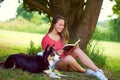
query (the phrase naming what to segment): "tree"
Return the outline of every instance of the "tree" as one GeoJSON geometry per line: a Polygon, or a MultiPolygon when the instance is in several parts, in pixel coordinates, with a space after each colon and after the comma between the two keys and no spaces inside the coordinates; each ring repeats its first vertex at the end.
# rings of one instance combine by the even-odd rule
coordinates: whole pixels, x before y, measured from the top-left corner
{"type": "Polygon", "coordinates": [[[113,5],[112,11],[113,9],[113,14],[115,14],[119,16],[120,16],[120,0],[109,0],[116,3],[113,5]]]}
{"type": "Polygon", "coordinates": [[[59,14],[63,16],[67,19],[68,26],[70,34],[70,41],[75,41],[79,38],[81,38],[80,47],[84,49],[86,48],[87,44],[91,38],[96,26],[97,21],[99,16],[100,11],[103,0],[23,0],[24,8],[25,9],[28,11],[37,11],[41,14],[42,13],[44,13],[48,15],[48,17],[51,17],[57,14],[59,14]]]}
{"type": "Polygon", "coordinates": [[[110,28],[110,30],[112,33],[111,38],[116,41],[120,41],[120,36],[119,38],[120,32],[119,34],[120,30],[120,25],[119,27],[120,23],[120,0],[109,0],[115,3],[112,8],[113,12],[113,14],[117,15],[117,18],[115,19],[110,20],[109,24],[110,28]]]}
{"type": "Polygon", "coordinates": [[[5,0],[0,0],[0,6],[1,8],[1,3],[5,0]]]}
{"type": "Polygon", "coordinates": [[[0,0],[0,3],[4,1],[5,0],[0,0]]]}
{"type": "Polygon", "coordinates": [[[116,41],[120,42],[120,36],[119,38],[120,34],[120,18],[116,18],[118,19],[113,19],[109,21],[109,25],[108,29],[110,33],[109,36],[110,34],[110,38],[112,41],[116,41]]]}
{"type": "Polygon", "coordinates": [[[26,19],[29,20],[33,17],[33,13],[28,12],[24,10],[23,5],[24,4],[20,4],[18,8],[17,9],[17,17],[21,16],[26,19]]]}

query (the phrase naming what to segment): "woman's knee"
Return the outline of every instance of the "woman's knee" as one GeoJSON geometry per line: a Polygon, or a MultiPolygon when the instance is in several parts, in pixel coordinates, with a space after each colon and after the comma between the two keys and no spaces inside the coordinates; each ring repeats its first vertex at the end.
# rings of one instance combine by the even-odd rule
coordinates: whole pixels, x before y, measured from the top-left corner
{"type": "Polygon", "coordinates": [[[64,60],[68,63],[73,63],[77,60],[73,59],[75,58],[70,55],[67,55],[64,60]]]}
{"type": "Polygon", "coordinates": [[[76,62],[76,61],[71,55],[67,55],[67,56],[62,59],[61,59],[55,64],[55,68],[59,70],[68,71],[69,71],[70,65],[74,65],[72,64],[76,62]],[[61,68],[61,66],[62,66],[62,67],[61,68]]]}

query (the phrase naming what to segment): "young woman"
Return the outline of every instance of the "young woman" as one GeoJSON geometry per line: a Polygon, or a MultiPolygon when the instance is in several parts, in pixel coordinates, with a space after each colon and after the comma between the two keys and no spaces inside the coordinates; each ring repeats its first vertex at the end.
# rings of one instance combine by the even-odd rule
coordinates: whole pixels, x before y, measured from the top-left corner
{"type": "Polygon", "coordinates": [[[72,71],[70,70],[82,73],[85,73],[87,75],[91,75],[95,76],[99,79],[102,80],[108,80],[104,75],[103,71],[97,67],[89,57],[78,47],[77,46],[71,49],[69,52],[65,53],[62,49],[63,46],[68,43],[69,35],[67,27],[67,24],[65,18],[59,15],[58,15],[54,17],[53,18],[50,29],[49,30],[47,34],[43,37],[42,42],[42,49],[45,50],[45,48],[48,44],[51,45],[55,44],[55,48],[56,54],[57,54],[61,57],[60,58],[55,64],[55,69],[65,71],[72,71]],[[84,69],[76,60],[77,57],[81,62],[83,64],[89,68],[91,69],[84,69]],[[68,55],[65,55],[66,54],[68,55]]]}

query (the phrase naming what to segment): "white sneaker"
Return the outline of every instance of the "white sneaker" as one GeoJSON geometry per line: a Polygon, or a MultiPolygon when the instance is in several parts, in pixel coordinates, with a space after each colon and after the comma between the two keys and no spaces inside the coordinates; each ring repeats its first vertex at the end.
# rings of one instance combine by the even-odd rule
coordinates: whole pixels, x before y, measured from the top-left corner
{"type": "Polygon", "coordinates": [[[95,76],[100,80],[108,80],[105,76],[102,70],[100,69],[98,70],[95,72],[94,71],[94,76],[95,76]]]}
{"type": "Polygon", "coordinates": [[[94,75],[95,71],[91,70],[92,69],[87,69],[85,75],[89,76],[90,75],[94,75]]]}

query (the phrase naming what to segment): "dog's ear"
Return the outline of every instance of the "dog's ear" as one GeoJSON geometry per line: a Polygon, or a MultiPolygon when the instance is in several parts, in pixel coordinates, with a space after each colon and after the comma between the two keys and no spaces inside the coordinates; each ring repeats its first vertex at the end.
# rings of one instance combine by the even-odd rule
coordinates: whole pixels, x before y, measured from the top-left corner
{"type": "Polygon", "coordinates": [[[54,43],[51,47],[54,49],[55,48],[55,44],[54,43]]]}
{"type": "Polygon", "coordinates": [[[50,48],[49,44],[48,44],[45,49],[45,52],[48,52],[50,48]]]}
{"type": "Polygon", "coordinates": [[[53,48],[55,48],[55,44],[53,44],[50,48],[51,52],[52,51],[56,50],[53,48]]]}

